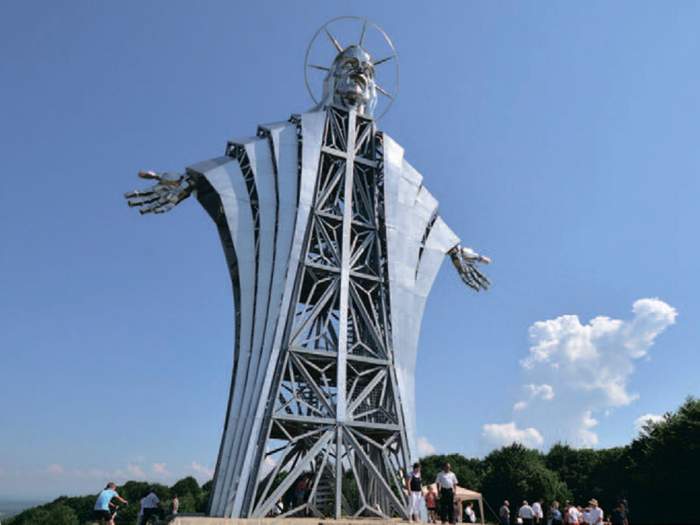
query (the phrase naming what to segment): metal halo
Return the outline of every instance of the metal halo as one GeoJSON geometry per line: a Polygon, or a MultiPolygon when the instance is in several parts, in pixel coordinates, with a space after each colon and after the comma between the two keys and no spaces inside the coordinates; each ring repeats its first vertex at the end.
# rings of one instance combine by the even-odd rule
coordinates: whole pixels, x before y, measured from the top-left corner
{"type": "Polygon", "coordinates": [[[316,31],[308,45],[306,50],[304,64],[304,78],[307,91],[315,104],[321,103],[314,94],[309,80],[308,69],[327,69],[315,65],[309,64],[309,56],[312,48],[318,36],[325,30],[338,52],[342,52],[343,48],[328,29],[328,26],[340,20],[353,20],[362,22],[362,28],[358,45],[362,46],[365,34],[368,27],[375,29],[380,34],[391,50],[391,54],[378,60],[374,65],[376,66],[389,61],[393,60],[395,64],[395,74],[396,78],[395,87],[393,93],[388,92],[376,84],[379,95],[387,97],[389,101],[387,105],[379,116],[375,117],[375,120],[379,120],[388,112],[398,95],[399,89],[399,66],[398,55],[394,45],[390,38],[384,30],[375,23],[366,18],[355,16],[339,16],[328,21],[316,31]]]}

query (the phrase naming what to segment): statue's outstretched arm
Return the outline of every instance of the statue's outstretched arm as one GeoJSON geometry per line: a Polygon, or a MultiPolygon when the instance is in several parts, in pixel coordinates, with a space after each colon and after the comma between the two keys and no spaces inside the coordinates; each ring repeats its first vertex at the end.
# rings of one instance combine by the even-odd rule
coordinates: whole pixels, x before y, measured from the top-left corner
{"type": "Polygon", "coordinates": [[[485,256],[478,254],[473,249],[457,245],[448,252],[455,267],[464,283],[476,291],[484,290],[488,288],[490,282],[486,276],[479,271],[476,264],[489,264],[492,260],[485,256]]]}
{"type": "Polygon", "coordinates": [[[193,181],[190,176],[186,175],[169,173],[163,173],[159,174],[151,171],[142,171],[137,174],[141,179],[154,180],[157,182],[143,191],[136,191],[128,192],[124,195],[127,200],[130,207],[139,207],[140,214],[153,213],[164,213],[170,210],[191,194],[195,186],[193,181]]]}

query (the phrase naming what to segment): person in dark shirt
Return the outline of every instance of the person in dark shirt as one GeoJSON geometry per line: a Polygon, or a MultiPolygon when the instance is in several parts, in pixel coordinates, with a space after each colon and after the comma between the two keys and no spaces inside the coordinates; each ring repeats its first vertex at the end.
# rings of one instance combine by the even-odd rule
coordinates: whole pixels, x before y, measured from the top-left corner
{"type": "Polygon", "coordinates": [[[628,525],[627,512],[623,503],[619,502],[612,512],[610,517],[611,525],[628,525]]]}
{"type": "Polygon", "coordinates": [[[413,465],[413,472],[407,477],[406,483],[409,494],[409,521],[413,521],[420,522],[420,511],[421,503],[423,498],[422,493],[421,470],[419,462],[413,465]]]}

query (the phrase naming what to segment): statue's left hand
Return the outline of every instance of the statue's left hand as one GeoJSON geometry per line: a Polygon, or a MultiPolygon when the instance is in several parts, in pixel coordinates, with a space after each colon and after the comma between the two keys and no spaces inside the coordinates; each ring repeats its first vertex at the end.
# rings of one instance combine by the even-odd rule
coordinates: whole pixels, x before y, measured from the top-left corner
{"type": "Polygon", "coordinates": [[[135,191],[129,192],[124,195],[127,200],[130,207],[140,207],[140,214],[151,213],[164,213],[170,210],[180,202],[189,196],[192,192],[194,187],[191,180],[188,176],[184,175],[166,173],[158,174],[152,171],[141,171],[137,175],[143,179],[156,181],[156,183],[143,191],[135,191]]]}
{"type": "Polygon", "coordinates": [[[476,291],[484,290],[488,288],[490,282],[486,276],[477,268],[477,264],[489,264],[492,260],[485,256],[479,254],[470,248],[457,245],[448,253],[463,282],[476,291]]]}

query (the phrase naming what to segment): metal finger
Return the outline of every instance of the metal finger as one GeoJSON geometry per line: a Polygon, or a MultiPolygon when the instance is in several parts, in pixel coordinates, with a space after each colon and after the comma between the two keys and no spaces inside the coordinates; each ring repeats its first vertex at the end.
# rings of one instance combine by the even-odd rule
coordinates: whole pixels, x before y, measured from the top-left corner
{"type": "Polygon", "coordinates": [[[135,200],[129,200],[127,204],[131,207],[135,207],[142,206],[150,204],[159,200],[158,196],[149,199],[135,200]]]}
{"type": "Polygon", "coordinates": [[[159,181],[161,180],[161,176],[156,173],[152,171],[139,171],[138,174],[139,177],[145,179],[157,180],[159,181]]]}
{"type": "Polygon", "coordinates": [[[125,198],[129,199],[137,197],[143,197],[148,196],[154,193],[154,190],[140,191],[136,190],[134,191],[125,193],[124,196],[125,198]]]}
{"type": "Polygon", "coordinates": [[[158,208],[153,211],[154,214],[158,214],[165,213],[171,210],[175,205],[176,204],[170,203],[167,204],[158,208]]]}

